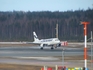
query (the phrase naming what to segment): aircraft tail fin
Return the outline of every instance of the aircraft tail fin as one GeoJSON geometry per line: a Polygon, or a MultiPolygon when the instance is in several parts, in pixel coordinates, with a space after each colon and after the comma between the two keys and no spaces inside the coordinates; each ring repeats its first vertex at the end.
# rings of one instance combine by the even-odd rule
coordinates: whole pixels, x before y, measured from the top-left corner
{"type": "Polygon", "coordinates": [[[37,41],[39,41],[39,40],[35,32],[33,32],[34,39],[35,43],[37,41]]]}

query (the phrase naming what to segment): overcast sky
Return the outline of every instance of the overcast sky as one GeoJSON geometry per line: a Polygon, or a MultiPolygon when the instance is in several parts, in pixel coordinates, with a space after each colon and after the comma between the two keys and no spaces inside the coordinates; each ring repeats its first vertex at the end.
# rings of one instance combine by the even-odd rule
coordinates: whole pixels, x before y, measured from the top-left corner
{"type": "Polygon", "coordinates": [[[14,11],[12,10],[19,11],[62,11],[73,10],[84,9],[85,10],[89,8],[93,8],[93,0],[0,0],[0,11],[14,11]]]}

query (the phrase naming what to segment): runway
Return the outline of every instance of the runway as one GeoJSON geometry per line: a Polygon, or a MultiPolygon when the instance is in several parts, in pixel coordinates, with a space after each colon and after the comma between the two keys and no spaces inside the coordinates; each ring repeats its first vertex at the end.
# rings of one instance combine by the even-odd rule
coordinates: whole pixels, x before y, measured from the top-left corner
{"type": "MultiPolygon", "coordinates": [[[[83,55],[84,53],[83,49],[81,48],[65,48],[63,46],[63,48],[61,47],[56,48],[52,50],[48,47],[47,47],[42,50],[41,51],[40,47],[34,47],[36,46],[32,47],[0,47],[0,57],[39,57],[52,56],[62,56],[62,49],[64,48],[64,53],[65,56],[70,56],[79,55],[83,55]]],[[[90,55],[90,50],[88,50],[88,55],[90,55]]]]}
{"type": "MultiPolygon", "coordinates": [[[[42,50],[41,51],[40,47],[36,46],[30,47],[26,46],[22,47],[18,46],[16,47],[0,47],[0,63],[14,64],[29,65],[37,65],[42,66],[44,65],[49,66],[62,65],[63,61],[62,63],[62,60],[61,60],[57,57],[60,56],[62,57],[62,49],[64,49],[64,57],[67,56],[75,56],[82,55],[82,57],[84,53],[83,48],[74,48],[60,47],[53,49],[52,50],[48,47],[47,47],[42,50]]],[[[73,61],[74,62],[70,61],[66,61],[65,60],[64,65],[71,67],[75,67],[76,66],[80,67],[83,66],[82,60],[76,61],[75,59],[75,62],[73,61]]],[[[88,49],[88,55],[90,55],[90,49],[88,49]]],[[[90,67],[90,64],[89,65],[90,67]]]]}

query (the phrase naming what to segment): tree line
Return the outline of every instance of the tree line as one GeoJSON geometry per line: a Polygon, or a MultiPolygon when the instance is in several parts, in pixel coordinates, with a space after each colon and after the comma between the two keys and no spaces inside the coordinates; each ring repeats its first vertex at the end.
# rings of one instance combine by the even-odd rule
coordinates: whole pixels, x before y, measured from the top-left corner
{"type": "Polygon", "coordinates": [[[40,39],[42,38],[46,39],[44,38],[52,38],[56,37],[56,32],[55,27],[56,29],[56,24],[58,24],[58,31],[59,39],[63,41],[65,40],[70,41],[82,41],[84,40],[83,25],[80,25],[81,20],[82,21],[87,21],[91,23],[88,26],[88,38],[90,38],[90,31],[93,31],[93,9],[89,9],[87,10],[81,10],[71,11],[73,10],[69,11],[63,11],[65,12],[57,11],[52,12],[50,11],[37,11],[29,12],[31,11],[26,12],[22,11],[12,11],[14,12],[9,11],[3,12],[5,11],[0,11],[0,41],[33,41],[33,31],[35,31],[40,39]]]}

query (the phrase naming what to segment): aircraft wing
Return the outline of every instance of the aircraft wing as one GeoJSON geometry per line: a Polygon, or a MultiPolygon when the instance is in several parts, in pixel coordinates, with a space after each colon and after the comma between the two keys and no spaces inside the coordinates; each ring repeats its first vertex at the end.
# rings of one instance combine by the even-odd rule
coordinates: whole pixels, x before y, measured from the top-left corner
{"type": "Polygon", "coordinates": [[[32,42],[26,42],[26,44],[33,44],[40,45],[40,43],[32,42]]]}

